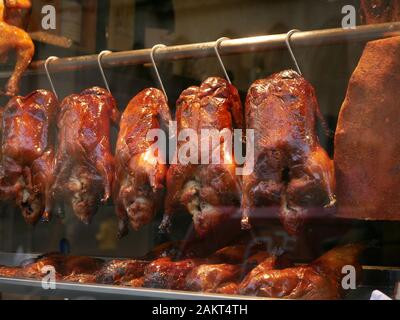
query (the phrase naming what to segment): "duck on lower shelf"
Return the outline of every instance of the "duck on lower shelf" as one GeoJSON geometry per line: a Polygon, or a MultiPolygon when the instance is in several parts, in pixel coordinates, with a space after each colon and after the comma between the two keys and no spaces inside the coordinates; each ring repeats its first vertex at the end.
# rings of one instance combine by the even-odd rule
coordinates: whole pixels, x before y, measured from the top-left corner
{"type": "MultiPolygon", "coordinates": [[[[355,267],[357,273],[361,272],[361,267],[357,260],[364,247],[359,244],[349,244],[334,248],[309,264],[296,266],[283,255],[271,255],[255,245],[250,251],[245,245],[235,245],[223,248],[205,257],[201,257],[189,249],[179,250],[181,242],[172,242],[154,250],[141,259],[122,259],[106,261],[97,258],[78,256],[67,256],[57,253],[46,254],[33,260],[27,261],[18,267],[0,266],[0,277],[39,279],[43,276],[41,271],[44,266],[53,266],[56,271],[56,278],[60,281],[90,284],[103,284],[123,286],[179,290],[224,294],[235,294],[273,298],[292,299],[339,299],[343,297],[344,291],[341,285],[343,275],[342,268],[348,265],[355,267]]],[[[358,273],[357,278],[361,278],[358,273]]]]}

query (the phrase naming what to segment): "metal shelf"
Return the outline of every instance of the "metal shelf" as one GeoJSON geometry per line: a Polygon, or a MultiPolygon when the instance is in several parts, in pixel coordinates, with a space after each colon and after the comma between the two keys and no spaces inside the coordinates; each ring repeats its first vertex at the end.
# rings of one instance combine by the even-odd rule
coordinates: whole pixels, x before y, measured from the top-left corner
{"type": "Polygon", "coordinates": [[[184,291],[177,291],[157,289],[139,288],[134,288],[119,286],[91,284],[80,284],[64,282],[56,282],[56,289],[51,290],[46,290],[42,288],[41,281],[35,280],[11,278],[0,278],[0,292],[45,297],[57,297],[71,299],[163,299],[186,300],[275,300],[264,298],[214,294],[200,293],[184,291]]]}
{"type": "MultiPolygon", "coordinates": [[[[400,22],[393,22],[373,25],[359,26],[354,29],[344,29],[340,28],[298,32],[294,33],[291,37],[291,43],[294,48],[300,47],[330,45],[343,43],[362,42],[395,36],[400,36],[400,22]]],[[[231,55],[252,52],[256,52],[280,49],[286,48],[286,34],[278,34],[226,40],[221,43],[219,47],[219,51],[221,55],[231,55]]],[[[158,49],[156,53],[156,57],[157,61],[168,60],[175,60],[210,57],[215,55],[214,47],[215,41],[182,45],[170,46],[158,49]]],[[[120,66],[151,63],[150,55],[151,49],[136,50],[116,52],[106,55],[102,58],[102,66],[107,67],[120,66]]],[[[72,71],[87,68],[96,67],[98,55],[82,56],[63,58],[51,62],[50,67],[52,73],[66,71],[72,71]]],[[[35,61],[24,74],[41,74],[45,72],[44,67],[44,61],[35,61]]],[[[0,72],[0,78],[4,78],[9,76],[11,72],[0,72]]]]}

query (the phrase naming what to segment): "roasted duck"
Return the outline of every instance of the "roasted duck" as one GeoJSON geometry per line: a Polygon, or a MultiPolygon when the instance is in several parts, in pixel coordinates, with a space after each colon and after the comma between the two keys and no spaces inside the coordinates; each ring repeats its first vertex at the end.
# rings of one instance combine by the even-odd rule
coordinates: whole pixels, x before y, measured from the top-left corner
{"type": "Polygon", "coordinates": [[[400,118],[399,101],[395,93],[400,82],[400,63],[398,58],[400,54],[400,37],[393,37],[387,39],[369,42],[366,46],[360,61],[349,82],[346,96],[340,111],[335,138],[335,153],[334,160],[337,183],[338,215],[346,218],[376,220],[400,220],[400,173],[398,169],[400,156],[400,143],[398,137],[400,133],[400,118]]]}
{"type": "Polygon", "coordinates": [[[5,92],[6,95],[13,96],[17,94],[19,90],[19,82],[24,72],[29,65],[33,57],[35,49],[32,41],[28,34],[24,29],[26,26],[26,12],[30,10],[31,6],[31,2],[28,0],[4,0],[0,2],[0,62],[3,63],[7,62],[9,50],[15,50],[17,58],[16,65],[13,73],[7,84],[5,92]]]}
{"type": "Polygon", "coordinates": [[[0,277],[6,277],[4,278],[12,277],[16,277],[19,272],[20,272],[21,268],[19,267],[14,267],[4,266],[0,265],[0,277]]]}
{"type": "Polygon", "coordinates": [[[95,258],[82,256],[67,256],[57,253],[51,253],[39,257],[31,261],[24,263],[17,275],[18,277],[40,279],[43,277],[43,268],[46,266],[53,266],[56,272],[56,277],[60,280],[68,276],[73,275],[93,274],[101,268],[104,262],[103,260],[95,258]]]}
{"type": "Polygon", "coordinates": [[[358,261],[358,257],[362,250],[362,245],[348,245],[335,248],[308,265],[282,269],[277,266],[277,257],[269,257],[251,271],[239,285],[239,294],[275,298],[316,300],[338,299],[342,297],[343,291],[341,284],[342,275],[342,268],[347,265],[354,266],[357,271],[357,279],[360,277],[361,271],[358,261]]]}
{"type": "Polygon", "coordinates": [[[66,282],[71,282],[85,284],[91,284],[96,283],[96,275],[94,274],[79,274],[73,273],[71,274],[66,276],[61,279],[66,282]]]}
{"type": "Polygon", "coordinates": [[[221,286],[223,291],[226,292],[226,284],[230,283],[231,284],[240,277],[241,269],[239,265],[223,264],[203,264],[196,267],[186,276],[186,289],[191,291],[210,292],[221,292],[221,286]]]}
{"type": "MultiPolygon", "coordinates": [[[[143,277],[145,269],[149,262],[141,260],[111,260],[104,265],[96,274],[96,282],[104,284],[121,284],[132,283],[132,281],[143,277]]],[[[134,285],[130,284],[133,286],[138,286],[134,285]]]]}
{"type": "MultiPolygon", "coordinates": [[[[177,156],[177,164],[171,164],[167,174],[167,193],[164,218],[160,227],[161,231],[168,231],[170,227],[172,216],[179,211],[191,214],[196,233],[201,238],[229,220],[236,211],[240,205],[240,187],[238,178],[235,172],[233,153],[225,148],[223,143],[220,141],[215,147],[220,147],[220,164],[211,163],[212,155],[217,148],[208,150],[210,164],[182,164],[177,156]]],[[[237,89],[222,78],[212,77],[205,80],[200,87],[190,87],[183,92],[177,102],[177,108],[176,115],[178,135],[188,129],[193,129],[200,138],[204,129],[217,129],[220,133],[223,129],[230,131],[235,127],[242,128],[242,109],[237,89]]],[[[178,136],[178,144],[177,155],[182,154],[187,140],[180,141],[178,136]]],[[[202,152],[199,142],[197,163],[201,163],[200,156],[202,152]]]]}
{"type": "Polygon", "coordinates": [[[111,194],[111,187],[114,176],[114,158],[111,152],[110,139],[110,123],[118,124],[120,115],[114,99],[109,92],[101,88],[95,87],[83,91],[82,93],[69,96],[62,101],[58,121],[59,136],[54,173],[55,179],[51,189],[54,201],[64,201],[71,205],[74,213],[83,222],[88,224],[96,212],[100,202],[106,202],[111,194]]]}
{"type": "Polygon", "coordinates": [[[174,261],[168,257],[160,258],[150,263],[145,269],[143,283],[143,287],[177,290],[185,290],[186,286],[186,277],[190,272],[193,269],[201,263],[201,261],[197,259],[186,259],[178,261],[174,261]]]}
{"type": "MultiPolygon", "coordinates": [[[[162,91],[152,88],[144,90],[134,97],[129,103],[122,116],[116,150],[116,174],[114,190],[114,199],[119,220],[120,237],[127,234],[129,223],[134,231],[151,222],[157,212],[162,207],[167,168],[166,161],[162,163],[156,159],[161,154],[155,155],[151,147],[154,141],[149,140],[147,135],[151,129],[160,129],[167,130],[171,118],[166,99],[162,91]]],[[[166,150],[159,150],[159,152],[166,152],[166,150]]]]}
{"type": "Polygon", "coordinates": [[[314,89],[306,80],[295,72],[290,70],[275,74],[265,79],[258,80],[250,87],[246,102],[246,128],[255,130],[254,147],[254,170],[252,174],[243,177],[243,196],[242,200],[243,214],[242,225],[246,228],[250,228],[249,215],[258,208],[269,208],[280,207],[280,217],[283,224],[288,233],[293,234],[298,233],[305,220],[309,217],[311,209],[335,204],[333,163],[325,151],[320,145],[316,131],[316,118],[321,116],[314,89]]]}
{"type": "Polygon", "coordinates": [[[54,140],[55,119],[58,108],[58,102],[53,93],[43,90],[37,90],[25,97],[18,96],[11,99],[4,109],[1,123],[2,131],[0,169],[0,198],[15,201],[21,210],[26,221],[31,224],[35,224],[42,216],[45,220],[49,218],[50,188],[53,176],[54,140]]]}

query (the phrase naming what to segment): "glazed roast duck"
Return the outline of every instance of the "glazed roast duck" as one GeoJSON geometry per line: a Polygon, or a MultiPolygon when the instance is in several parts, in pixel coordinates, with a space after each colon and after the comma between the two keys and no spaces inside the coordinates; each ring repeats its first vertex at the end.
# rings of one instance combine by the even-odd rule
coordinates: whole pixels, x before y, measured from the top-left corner
{"type": "Polygon", "coordinates": [[[25,97],[16,96],[9,101],[2,112],[1,119],[1,142],[0,165],[0,199],[4,200],[15,201],[20,208],[26,221],[31,224],[35,224],[40,218],[49,219],[50,189],[53,177],[53,165],[54,151],[55,121],[58,110],[58,103],[54,94],[45,90],[37,90],[25,97]]]}
{"type": "Polygon", "coordinates": [[[110,130],[111,124],[118,124],[120,116],[115,100],[107,90],[97,87],[84,90],[79,94],[74,94],[67,97],[61,103],[58,118],[58,141],[55,159],[54,178],[51,188],[53,202],[63,202],[71,206],[74,213],[83,223],[89,223],[96,212],[100,203],[104,203],[110,198],[114,176],[114,158],[111,151],[110,136],[110,130]]]}
{"type": "Polygon", "coordinates": [[[243,177],[243,195],[242,199],[243,217],[242,223],[245,228],[249,228],[251,224],[251,214],[259,209],[268,212],[268,208],[279,208],[280,218],[287,232],[291,234],[297,234],[310,214],[310,210],[314,207],[332,206],[335,202],[334,189],[335,182],[334,177],[333,163],[324,149],[320,145],[316,131],[316,119],[321,116],[314,88],[304,78],[294,71],[288,70],[254,82],[248,92],[245,113],[247,129],[254,129],[255,133],[254,142],[254,169],[252,174],[243,177]]]}
{"type": "Polygon", "coordinates": [[[33,43],[27,32],[25,31],[27,14],[31,8],[31,1],[27,0],[0,0],[0,63],[6,63],[8,59],[9,51],[14,50],[16,54],[16,63],[14,71],[8,82],[4,93],[9,96],[13,96],[17,94],[19,90],[19,82],[24,72],[27,68],[32,60],[34,54],[35,48],[33,43]]]}
{"type": "Polygon", "coordinates": [[[147,136],[151,129],[162,129],[167,132],[171,117],[165,96],[161,90],[150,88],[142,91],[130,101],[121,118],[120,129],[116,149],[116,174],[114,186],[114,200],[119,221],[119,232],[121,237],[126,234],[130,224],[135,231],[151,222],[157,212],[162,208],[167,168],[166,162],[158,161],[157,157],[151,147],[153,141],[148,141],[147,136]]]}
{"type": "MultiPolygon", "coordinates": [[[[172,217],[178,212],[189,213],[192,217],[195,231],[198,236],[202,237],[211,232],[217,227],[230,219],[240,207],[240,181],[235,172],[234,154],[223,147],[221,140],[220,145],[221,155],[220,164],[196,164],[190,163],[184,164],[179,161],[175,164],[171,164],[167,174],[167,194],[165,204],[165,214],[160,229],[167,232],[170,228],[172,217]]],[[[242,129],[242,108],[237,89],[226,80],[216,77],[209,77],[198,87],[191,87],[182,92],[177,102],[176,116],[178,136],[184,129],[193,129],[200,137],[202,129],[217,129],[220,133],[224,128],[232,131],[234,127],[242,129]]],[[[178,141],[177,154],[186,142],[187,141],[178,141]]],[[[198,156],[200,157],[201,151],[199,146],[198,156]]],[[[211,159],[213,150],[209,154],[211,159]]],[[[199,158],[197,163],[201,163],[199,158]]]]}
{"type": "Polygon", "coordinates": [[[80,283],[94,283],[123,286],[164,289],[223,294],[237,294],[270,298],[319,300],[324,299],[341,299],[345,293],[342,287],[342,267],[350,265],[355,267],[357,281],[361,279],[362,271],[358,259],[363,249],[363,245],[357,244],[348,244],[334,248],[308,264],[294,265],[287,257],[270,254],[264,250],[250,250],[246,256],[247,246],[233,244],[204,257],[184,255],[177,259],[174,250],[169,250],[163,245],[161,250],[156,250],[145,256],[152,256],[153,260],[144,259],[121,259],[106,261],[96,258],[80,256],[67,256],[57,253],[47,254],[32,260],[27,261],[16,267],[0,266],[0,277],[11,277],[35,279],[42,280],[43,266],[54,266],[57,280],[80,283]]]}

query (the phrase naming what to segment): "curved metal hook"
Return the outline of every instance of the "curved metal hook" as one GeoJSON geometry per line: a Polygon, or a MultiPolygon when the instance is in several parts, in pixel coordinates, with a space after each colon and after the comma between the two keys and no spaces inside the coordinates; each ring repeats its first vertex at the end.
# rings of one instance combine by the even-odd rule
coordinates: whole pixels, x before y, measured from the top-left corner
{"type": "Polygon", "coordinates": [[[222,68],[225,75],[226,80],[231,84],[231,81],[226,69],[223,62],[219,52],[219,48],[221,43],[226,40],[230,40],[228,39],[230,38],[224,37],[217,39],[214,46],[214,49],[220,64],[222,68]]]}
{"type": "Polygon", "coordinates": [[[154,56],[155,52],[157,49],[167,47],[163,44],[156,44],[158,45],[154,45],[151,50],[150,56],[152,64],[153,67],[155,72],[160,86],[165,96],[167,101],[168,101],[168,97],[166,93],[166,91],[159,73],[157,66],[155,62],[154,56]]]}
{"type": "Polygon", "coordinates": [[[297,32],[299,32],[301,31],[297,29],[293,29],[288,32],[285,40],[286,44],[292,59],[295,64],[296,67],[299,74],[302,75],[302,73],[296,58],[291,47],[290,40],[292,35],[297,32]]]}
{"type": "Polygon", "coordinates": [[[97,60],[100,71],[106,88],[109,92],[111,92],[110,89],[108,82],[103,69],[101,62],[103,56],[112,53],[112,51],[108,50],[104,50],[99,53],[98,58],[97,60]]]}
{"type": "Polygon", "coordinates": [[[47,58],[44,65],[45,71],[49,82],[52,90],[55,95],[57,98],[58,100],[58,95],[56,91],[51,77],[49,71],[48,67],[50,62],[59,59],[59,58],[55,56],[51,56],[47,58]]]}

